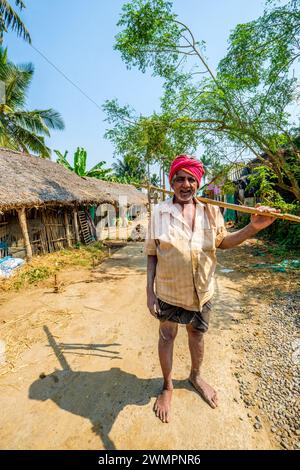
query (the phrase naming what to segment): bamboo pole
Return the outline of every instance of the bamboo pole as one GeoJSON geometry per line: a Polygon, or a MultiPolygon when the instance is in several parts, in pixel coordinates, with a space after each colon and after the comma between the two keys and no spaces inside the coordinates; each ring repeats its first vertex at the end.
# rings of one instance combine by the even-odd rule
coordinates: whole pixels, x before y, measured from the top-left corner
{"type": "Polygon", "coordinates": [[[76,208],[73,208],[73,213],[74,225],[75,237],[76,243],[79,243],[80,241],[79,233],[78,222],[78,217],[76,208]]]}
{"type": "MultiPolygon", "coordinates": [[[[209,198],[199,197],[197,195],[197,200],[201,202],[225,208],[228,208],[236,211],[241,212],[266,216],[270,217],[274,217],[283,220],[287,220],[300,223],[300,217],[292,214],[284,213],[270,212],[266,212],[260,213],[257,208],[229,203],[221,201],[217,201],[209,198]]],[[[162,192],[166,194],[173,195],[173,191],[164,190],[164,189],[153,186],[147,185],[149,186],[141,185],[139,186],[149,189],[153,189],[162,192]]]]}
{"type": "Polygon", "coordinates": [[[70,232],[69,225],[68,214],[66,210],[64,212],[64,219],[65,229],[67,241],[68,248],[72,246],[70,232]]]}
{"type": "Polygon", "coordinates": [[[26,252],[27,259],[30,260],[32,257],[32,248],[30,242],[26,217],[26,212],[24,206],[23,208],[18,210],[18,216],[21,229],[24,241],[24,244],[26,252]]]}
{"type": "Polygon", "coordinates": [[[241,205],[233,204],[221,201],[216,201],[208,198],[200,197],[196,198],[201,202],[206,203],[217,206],[231,209],[236,211],[253,214],[261,215],[270,217],[274,217],[283,220],[287,220],[296,222],[300,223],[300,217],[292,214],[285,214],[274,212],[265,212],[261,213],[254,207],[245,206],[241,205]]]}

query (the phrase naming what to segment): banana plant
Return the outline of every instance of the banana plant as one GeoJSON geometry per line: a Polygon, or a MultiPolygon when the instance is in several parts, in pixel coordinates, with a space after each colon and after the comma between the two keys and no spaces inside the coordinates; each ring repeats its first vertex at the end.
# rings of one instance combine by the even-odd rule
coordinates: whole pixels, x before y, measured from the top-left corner
{"type": "Polygon", "coordinates": [[[112,170],[108,168],[103,168],[106,162],[102,160],[89,170],[88,171],[86,167],[87,161],[87,153],[85,149],[78,147],[74,155],[74,161],[73,166],[69,163],[67,159],[68,151],[65,151],[64,154],[58,150],[54,150],[57,156],[57,163],[62,164],[66,168],[74,172],[78,175],[82,177],[92,177],[104,180],[110,180],[112,175],[112,170]]]}

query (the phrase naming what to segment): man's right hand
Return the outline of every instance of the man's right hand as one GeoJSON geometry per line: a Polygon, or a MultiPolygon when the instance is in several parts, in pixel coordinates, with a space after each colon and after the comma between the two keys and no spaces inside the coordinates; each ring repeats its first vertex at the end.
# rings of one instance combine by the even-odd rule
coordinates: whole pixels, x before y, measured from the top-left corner
{"type": "Polygon", "coordinates": [[[158,300],[154,292],[148,292],[147,295],[147,306],[151,314],[152,315],[156,318],[158,318],[158,314],[160,313],[160,309],[159,305],[158,300]]]}

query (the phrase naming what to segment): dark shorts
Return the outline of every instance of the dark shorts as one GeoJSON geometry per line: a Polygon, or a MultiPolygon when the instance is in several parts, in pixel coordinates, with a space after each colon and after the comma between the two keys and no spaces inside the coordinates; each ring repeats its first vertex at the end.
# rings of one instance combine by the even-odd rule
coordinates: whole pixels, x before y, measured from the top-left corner
{"type": "Polygon", "coordinates": [[[206,302],[202,308],[202,312],[196,311],[190,311],[180,307],[169,304],[159,299],[158,300],[161,312],[158,316],[158,319],[163,322],[165,321],[169,321],[181,324],[190,324],[196,329],[204,333],[208,330],[209,323],[212,306],[211,301],[206,302]]]}

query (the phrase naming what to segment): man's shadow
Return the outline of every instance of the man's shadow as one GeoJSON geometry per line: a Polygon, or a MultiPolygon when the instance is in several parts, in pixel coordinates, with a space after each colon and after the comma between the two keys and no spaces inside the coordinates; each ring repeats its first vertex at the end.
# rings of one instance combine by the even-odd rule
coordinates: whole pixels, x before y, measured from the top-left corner
{"type": "MultiPolygon", "coordinates": [[[[91,421],[93,430],[101,439],[105,449],[117,449],[109,436],[112,427],[120,412],[128,405],[147,405],[153,397],[157,395],[161,389],[162,383],[162,378],[148,379],[140,379],[136,375],[125,372],[116,367],[106,371],[91,372],[73,371],[68,364],[64,355],[47,327],[43,328],[62,368],[33,382],[29,390],[29,398],[42,401],[50,399],[63,409],[77,415],[87,418],[91,421]]],[[[175,388],[190,388],[186,380],[174,382],[175,388]]]]}

